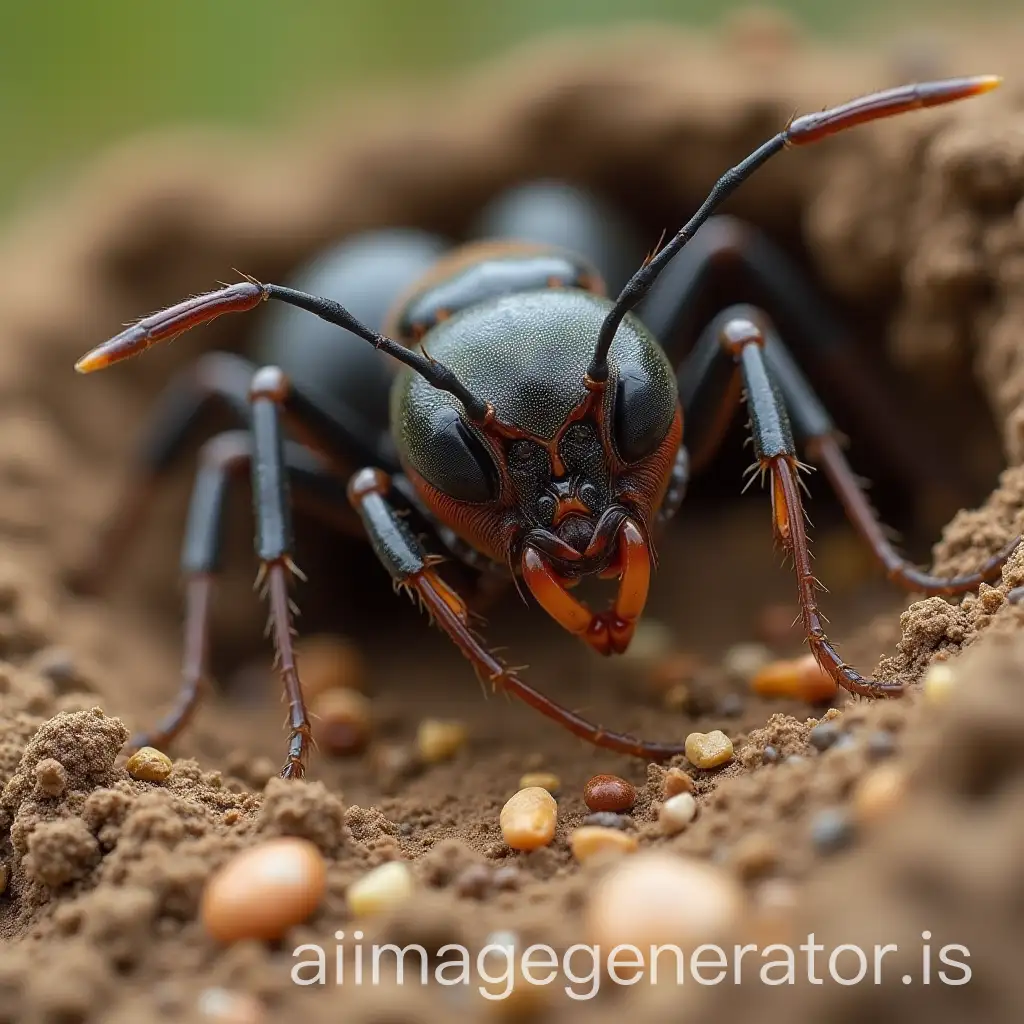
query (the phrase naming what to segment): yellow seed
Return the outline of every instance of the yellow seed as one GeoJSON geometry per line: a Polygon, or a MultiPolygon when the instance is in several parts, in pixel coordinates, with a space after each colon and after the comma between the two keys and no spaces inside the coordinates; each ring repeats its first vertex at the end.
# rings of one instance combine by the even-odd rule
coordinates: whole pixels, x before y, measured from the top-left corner
{"type": "Polygon", "coordinates": [[[668,798],[661,806],[658,818],[660,829],[664,835],[675,835],[682,831],[696,816],[698,807],[694,796],[688,792],[680,792],[668,798]]]}
{"type": "Polygon", "coordinates": [[[126,764],[127,771],[134,778],[141,781],[158,782],[164,781],[170,776],[172,769],[172,763],[169,757],[157,749],[150,747],[142,747],[131,756],[126,764]]]}
{"type": "Polygon", "coordinates": [[[857,816],[862,822],[873,822],[888,816],[902,803],[906,789],[906,776],[904,770],[895,764],[884,764],[872,770],[861,780],[854,794],[854,809],[857,816]]]}
{"type": "Polygon", "coordinates": [[[226,943],[247,939],[278,939],[291,927],[304,921],[316,910],[326,890],[326,864],[317,847],[307,840],[291,837],[281,837],[263,842],[242,852],[226,863],[208,882],[202,897],[201,917],[206,930],[213,938],[226,943]]]}
{"type": "Polygon", "coordinates": [[[654,851],[644,851],[620,861],[595,885],[586,912],[587,940],[605,950],[621,944],[633,945],[646,954],[654,945],[677,945],[684,950],[720,939],[740,917],[743,909],[743,894],[738,882],[726,872],[703,861],[654,851]]]}
{"type": "Polygon", "coordinates": [[[691,775],[676,767],[671,767],[666,771],[662,781],[662,796],[666,801],[677,794],[693,792],[694,784],[691,775]]]}
{"type": "Polygon", "coordinates": [[[352,914],[359,917],[374,915],[404,903],[414,892],[414,881],[411,872],[403,861],[391,861],[377,867],[349,886],[346,896],[348,907],[352,914]]]}
{"type": "Polygon", "coordinates": [[[715,730],[708,733],[699,733],[695,732],[688,735],[685,741],[686,758],[698,768],[707,769],[718,767],[730,761],[734,753],[732,741],[720,730],[715,730]]]}
{"type": "Polygon", "coordinates": [[[201,1019],[221,1024],[261,1024],[266,1017],[263,1005],[255,998],[247,994],[217,987],[203,989],[198,998],[198,1009],[201,1019]]]}
{"type": "Polygon", "coordinates": [[[311,711],[314,717],[314,734],[319,745],[332,755],[345,756],[361,752],[369,741],[372,731],[372,720],[370,700],[355,689],[335,688],[321,691],[311,703],[311,711]]]}
{"type": "Polygon", "coordinates": [[[550,793],[555,794],[561,787],[561,779],[555,774],[548,772],[529,772],[521,776],[519,783],[520,789],[539,787],[546,790],[550,793]]]}
{"type": "Polygon", "coordinates": [[[599,826],[582,826],[574,831],[570,837],[570,848],[575,859],[581,863],[599,856],[617,856],[622,854],[635,852],[638,848],[638,842],[635,836],[630,835],[619,829],[599,826]]]}
{"type": "Polygon", "coordinates": [[[929,667],[924,676],[923,687],[925,698],[930,702],[937,705],[945,703],[949,698],[956,685],[956,674],[951,665],[944,663],[935,663],[929,667]]]}
{"type": "Polygon", "coordinates": [[[505,803],[500,814],[500,827],[506,844],[513,849],[527,851],[537,849],[549,845],[554,838],[557,820],[557,802],[547,790],[537,786],[522,788],[505,803]]]}
{"type": "Polygon", "coordinates": [[[420,723],[417,733],[416,745],[420,757],[426,764],[435,764],[453,759],[467,742],[467,729],[463,723],[456,721],[447,721],[432,719],[425,719],[420,723]]]}

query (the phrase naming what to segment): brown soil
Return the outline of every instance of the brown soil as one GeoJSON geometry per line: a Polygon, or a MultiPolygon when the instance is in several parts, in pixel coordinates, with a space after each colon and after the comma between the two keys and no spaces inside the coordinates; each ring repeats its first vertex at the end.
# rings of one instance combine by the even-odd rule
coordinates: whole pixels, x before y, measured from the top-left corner
{"type": "MultiPolygon", "coordinates": [[[[162,380],[203,348],[242,346],[245,318],[223,320],[178,345],[89,380],[73,376],[73,360],[126,319],[221,279],[231,265],[276,280],[333,238],[367,226],[408,223],[457,234],[487,197],[522,177],[560,177],[603,190],[652,235],[698,203],[715,177],[791,114],[904,78],[898,60],[746,36],[711,43],[658,30],[622,39],[548,44],[434,96],[385,100],[341,142],[298,128],[286,139],[188,137],[147,139],[107,158],[67,192],[12,225],[0,249],[0,540],[0,1021],[204,1020],[199,993],[217,986],[256,997],[274,1019],[386,1021],[543,1016],[599,1020],[629,1012],[649,1021],[754,1016],[778,1020],[1017,1019],[1022,875],[1024,614],[1006,595],[1024,581],[1024,556],[1013,557],[999,585],[957,604],[936,598],[911,604],[876,584],[840,527],[818,530],[818,565],[846,658],[912,684],[907,700],[879,704],[836,702],[849,741],[819,753],[806,736],[824,710],[761,700],[725,678],[719,663],[729,644],[752,639],[763,607],[792,601],[791,580],[772,553],[765,496],[688,508],[665,540],[652,611],[705,666],[686,709],[667,713],[628,665],[612,670],[513,599],[491,612],[493,640],[509,646],[537,686],[596,719],[654,739],[722,728],[734,741],[738,757],[720,771],[694,772],[701,813],[678,837],[661,837],[653,820],[662,772],[584,747],[524,707],[484,697],[457,654],[400,602],[362,551],[334,546],[304,523],[300,563],[320,569],[298,596],[312,626],[354,636],[365,656],[377,734],[369,754],[349,760],[315,756],[309,783],[271,779],[284,748],[280,706],[259,633],[246,514],[239,508],[230,571],[218,591],[217,662],[229,692],[211,697],[174,750],[175,769],[165,784],[132,781],[119,754],[128,733],[170,700],[177,679],[177,547],[188,472],[178,474],[109,598],[76,599],[62,582],[117,494],[131,438],[162,380]],[[407,905],[365,925],[367,940],[479,946],[498,929],[563,949],[580,940],[595,873],[573,865],[566,837],[585,815],[583,784],[596,772],[621,773],[640,790],[631,826],[642,844],[707,859],[739,877],[756,907],[774,896],[787,905],[775,932],[833,944],[899,943],[881,986],[605,986],[592,1002],[568,1002],[557,984],[537,998],[491,1004],[462,991],[390,985],[299,989],[289,980],[293,948],[351,927],[344,892],[368,867],[396,857],[411,861],[419,887],[407,905]],[[329,859],[328,893],[316,915],[276,944],[215,945],[197,920],[198,899],[212,869],[256,839],[281,833],[309,837],[329,859]],[[822,810],[849,813],[856,782],[877,757],[882,732],[912,780],[898,815],[856,833],[850,849],[827,856],[813,840],[822,810]],[[541,768],[561,776],[559,834],[547,850],[515,855],[502,843],[497,814],[525,771],[541,768]],[[396,774],[393,761],[426,716],[466,722],[470,743],[454,762],[396,774]],[[921,931],[970,948],[974,979],[962,988],[899,981],[920,966],[921,931]],[[924,701],[916,684],[931,661],[949,659],[961,682],[946,708],[924,701]],[[474,863],[518,869],[513,888],[469,892],[461,873],[474,863]],[[722,75],[722,55],[739,45],[757,49],[722,75]],[[766,744],[778,750],[782,763],[763,763],[766,744]]],[[[936,572],[966,571],[1024,527],[1024,376],[1017,343],[1024,325],[1024,117],[1012,88],[980,105],[876,127],[770,165],[737,195],[733,209],[802,257],[860,324],[864,350],[911,375],[929,437],[954,439],[956,460],[979,468],[1010,464],[981,508],[957,512],[934,552],[936,572]]],[[[999,47],[961,44],[968,70],[999,70],[999,47]]],[[[752,909],[736,933],[748,937],[767,920],[752,909]]],[[[939,53],[935,73],[962,71],[939,53]]]]}

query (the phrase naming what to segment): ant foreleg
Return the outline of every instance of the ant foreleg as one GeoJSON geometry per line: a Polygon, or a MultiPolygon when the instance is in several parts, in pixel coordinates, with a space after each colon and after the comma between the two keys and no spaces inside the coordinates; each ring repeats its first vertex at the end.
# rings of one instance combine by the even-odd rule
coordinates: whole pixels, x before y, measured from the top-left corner
{"type": "Polygon", "coordinates": [[[366,468],[355,474],[349,485],[349,500],[361,517],[375,552],[398,586],[415,595],[437,625],[447,634],[473,666],[479,677],[497,689],[505,690],[552,719],[577,736],[597,746],[628,755],[661,761],[685,752],[684,744],[650,743],[628,735],[607,731],[548,698],[523,681],[490,650],[472,628],[467,604],[434,570],[438,559],[425,553],[406,522],[392,503],[392,483],[387,474],[378,469],[366,468]]]}

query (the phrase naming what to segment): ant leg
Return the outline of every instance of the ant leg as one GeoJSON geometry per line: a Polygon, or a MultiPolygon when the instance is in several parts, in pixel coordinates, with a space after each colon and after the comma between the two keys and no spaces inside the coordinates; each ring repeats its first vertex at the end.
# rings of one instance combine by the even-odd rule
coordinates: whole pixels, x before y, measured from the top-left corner
{"type": "MultiPolygon", "coordinates": [[[[897,400],[871,370],[854,340],[793,261],[764,234],[732,216],[718,215],[706,221],[653,285],[640,310],[640,317],[662,342],[674,363],[682,358],[680,346],[697,332],[703,297],[723,275],[737,272],[760,293],[757,301],[763,301],[801,343],[801,358],[824,388],[845,402],[863,437],[918,491],[948,486],[951,470],[909,415],[900,415],[905,403],[897,400]]],[[[694,454],[694,472],[707,465],[707,456],[694,454]]]]}
{"type": "MultiPolygon", "coordinates": [[[[101,592],[144,520],[160,480],[170,472],[198,432],[212,404],[225,406],[239,424],[250,425],[249,385],[258,367],[247,359],[230,353],[214,352],[200,357],[192,367],[182,372],[163,392],[137,451],[128,487],[106,524],[102,527],[88,563],[74,575],[73,586],[84,593],[101,592]]],[[[340,468],[347,477],[353,465],[360,465],[369,460],[388,460],[371,428],[352,411],[326,404],[320,396],[314,401],[293,388],[286,413],[296,424],[296,433],[310,439],[312,448],[350,453],[351,463],[340,468]]],[[[358,524],[350,521],[346,528],[357,531],[358,524]]]]}
{"type": "Polygon", "coordinates": [[[393,487],[391,477],[380,469],[364,468],[352,478],[348,487],[349,500],[361,518],[375,553],[392,577],[396,586],[415,596],[433,620],[449,637],[473,666],[479,677],[498,689],[503,689],[559,723],[575,735],[597,746],[634,756],[661,761],[685,752],[685,745],[649,742],[626,735],[607,731],[551,700],[520,679],[514,670],[492,653],[471,626],[469,611],[463,598],[435,572],[441,558],[426,553],[414,535],[397,503],[405,504],[393,487]]]}
{"type": "Polygon", "coordinates": [[[683,403],[689,402],[694,412],[696,443],[705,451],[712,451],[721,436],[720,423],[729,421],[734,411],[729,403],[739,388],[742,377],[736,358],[730,357],[723,340],[733,322],[755,324],[762,340],[758,344],[772,384],[781,393],[791,427],[808,458],[822,466],[849,519],[885,571],[889,579],[909,591],[929,595],[953,595],[968,592],[995,578],[1020,541],[1017,537],[973,572],[947,578],[924,572],[901,556],[891,543],[842,451],[840,434],[763,310],[740,304],[724,311],[707,327],[681,373],[687,385],[683,403]]]}
{"type": "MultiPolygon", "coordinates": [[[[818,583],[813,574],[798,476],[800,465],[785,403],[765,359],[765,341],[759,325],[747,316],[728,310],[712,324],[702,337],[698,350],[707,352],[710,340],[715,342],[716,359],[707,358],[708,371],[730,365],[742,381],[746,397],[756,460],[751,470],[770,476],[774,532],[776,539],[792,557],[797,580],[799,603],[806,641],[816,660],[837,684],[855,694],[872,697],[899,696],[903,689],[898,683],[868,679],[844,662],[826,636],[816,597],[818,583]]],[[[700,381],[693,381],[693,386],[699,394],[700,381]]]]}
{"type": "Polygon", "coordinates": [[[731,314],[747,315],[757,323],[763,334],[765,359],[772,377],[784,398],[796,436],[809,459],[822,467],[849,520],[885,570],[888,578],[908,591],[930,595],[953,595],[975,590],[981,583],[991,581],[999,575],[1004,564],[1020,543],[1021,537],[1016,537],[972,572],[946,577],[926,573],[906,560],[895,550],[842,450],[841,436],[773,326],[758,310],[741,308],[731,314]]]}
{"type": "MultiPolygon", "coordinates": [[[[250,466],[253,446],[251,434],[243,429],[218,434],[203,446],[191,498],[181,560],[185,586],[185,618],[181,686],[174,707],[151,731],[131,737],[131,749],[149,745],[162,748],[187,725],[200,700],[202,680],[207,676],[208,617],[214,579],[221,567],[225,499],[230,485],[250,466]]],[[[324,469],[323,464],[309,451],[294,443],[285,446],[285,458],[291,480],[299,492],[314,499],[317,507],[342,507],[345,498],[344,483],[324,469]]]]}

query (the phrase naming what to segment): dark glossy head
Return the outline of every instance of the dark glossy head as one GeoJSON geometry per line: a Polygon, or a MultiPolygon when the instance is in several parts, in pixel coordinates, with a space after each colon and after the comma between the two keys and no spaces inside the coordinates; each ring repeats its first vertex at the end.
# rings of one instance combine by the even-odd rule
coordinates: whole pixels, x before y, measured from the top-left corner
{"type": "Polygon", "coordinates": [[[611,551],[582,563],[604,514],[619,509],[646,524],[658,508],[679,444],[681,430],[675,374],[658,343],[635,318],[627,318],[617,336],[611,377],[604,388],[591,386],[585,376],[595,337],[611,302],[600,295],[572,288],[529,290],[472,304],[432,327],[422,338],[425,351],[454,370],[470,389],[490,403],[494,417],[484,425],[468,421],[457,401],[410,372],[402,375],[392,394],[392,429],[404,465],[435,514],[478,550],[499,561],[508,561],[526,541],[546,551],[562,573],[573,575],[605,568],[611,551]]]}

